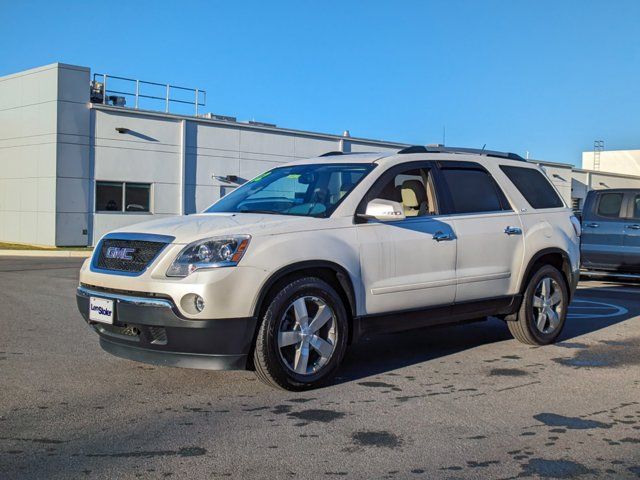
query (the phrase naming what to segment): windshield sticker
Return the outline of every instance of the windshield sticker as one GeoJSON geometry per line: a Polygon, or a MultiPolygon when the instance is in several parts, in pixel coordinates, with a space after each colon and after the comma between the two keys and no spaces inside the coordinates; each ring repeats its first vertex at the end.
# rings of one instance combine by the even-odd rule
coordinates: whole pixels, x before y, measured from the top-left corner
{"type": "Polygon", "coordinates": [[[271,171],[267,171],[259,175],[252,180],[250,181],[252,182],[256,182],[261,180],[266,177],[270,174],[271,174],[271,171]]]}
{"type": "Polygon", "coordinates": [[[296,179],[300,178],[301,174],[290,174],[285,178],[292,179],[296,179]]]}

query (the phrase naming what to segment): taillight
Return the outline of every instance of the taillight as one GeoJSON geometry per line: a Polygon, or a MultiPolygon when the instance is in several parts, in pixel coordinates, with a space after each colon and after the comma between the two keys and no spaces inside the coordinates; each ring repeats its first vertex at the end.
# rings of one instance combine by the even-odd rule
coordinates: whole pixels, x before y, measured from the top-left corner
{"type": "Polygon", "coordinates": [[[577,237],[581,237],[581,224],[577,217],[573,215],[571,215],[570,219],[575,232],[577,237]]]}

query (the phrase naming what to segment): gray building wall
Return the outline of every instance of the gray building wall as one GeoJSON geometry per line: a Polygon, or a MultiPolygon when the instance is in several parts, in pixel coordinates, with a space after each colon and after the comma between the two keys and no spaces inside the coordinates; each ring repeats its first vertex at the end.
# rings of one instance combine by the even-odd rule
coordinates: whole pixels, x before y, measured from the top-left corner
{"type": "Polygon", "coordinates": [[[0,237],[7,241],[51,244],[55,243],[55,211],[58,77],[58,65],[51,65],[0,78],[0,166],[0,237]]]}

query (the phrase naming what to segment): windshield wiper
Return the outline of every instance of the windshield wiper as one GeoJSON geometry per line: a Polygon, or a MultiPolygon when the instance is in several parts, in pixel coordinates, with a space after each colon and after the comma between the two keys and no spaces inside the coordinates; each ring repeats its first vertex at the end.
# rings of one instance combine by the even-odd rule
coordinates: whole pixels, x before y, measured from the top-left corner
{"type": "Polygon", "coordinates": [[[254,213],[269,214],[273,214],[278,215],[283,213],[271,210],[250,209],[246,209],[248,210],[238,210],[237,213],[254,213]]]}

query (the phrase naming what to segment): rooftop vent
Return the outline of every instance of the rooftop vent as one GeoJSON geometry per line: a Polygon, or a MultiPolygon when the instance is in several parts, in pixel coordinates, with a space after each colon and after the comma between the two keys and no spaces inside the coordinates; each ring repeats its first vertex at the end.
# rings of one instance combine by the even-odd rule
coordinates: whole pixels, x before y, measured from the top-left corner
{"type": "Polygon", "coordinates": [[[276,124],[269,123],[256,121],[255,121],[252,120],[247,122],[248,124],[256,126],[268,127],[275,128],[277,127],[276,124]]]}
{"type": "Polygon", "coordinates": [[[229,122],[237,122],[237,118],[232,116],[228,116],[215,114],[209,112],[204,114],[203,113],[202,118],[204,118],[214,120],[229,122]]]}

